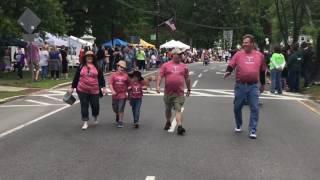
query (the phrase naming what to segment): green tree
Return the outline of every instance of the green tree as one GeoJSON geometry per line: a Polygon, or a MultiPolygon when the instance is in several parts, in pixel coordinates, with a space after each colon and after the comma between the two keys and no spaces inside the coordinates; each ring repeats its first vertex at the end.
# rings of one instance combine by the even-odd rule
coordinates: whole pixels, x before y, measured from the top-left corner
{"type": "Polygon", "coordinates": [[[0,3],[0,14],[1,18],[0,23],[0,32],[5,35],[10,34],[16,36],[20,36],[23,32],[19,26],[17,22],[18,19],[25,9],[25,7],[29,7],[41,20],[41,23],[37,30],[38,31],[48,31],[53,33],[62,34],[66,33],[70,25],[68,18],[64,13],[63,8],[63,1],[55,0],[22,0],[24,1],[16,0],[2,0],[0,3]]]}

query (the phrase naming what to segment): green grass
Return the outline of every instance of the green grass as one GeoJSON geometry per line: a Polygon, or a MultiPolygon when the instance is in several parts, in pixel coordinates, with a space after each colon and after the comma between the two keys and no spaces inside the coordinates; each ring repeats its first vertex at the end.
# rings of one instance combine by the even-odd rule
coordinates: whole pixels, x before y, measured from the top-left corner
{"type": "Polygon", "coordinates": [[[302,93],[305,94],[310,95],[311,97],[311,99],[318,101],[320,101],[320,85],[316,85],[312,86],[308,89],[303,89],[302,93]]]}
{"type": "Polygon", "coordinates": [[[25,91],[11,92],[6,92],[0,91],[0,99],[4,99],[4,98],[16,96],[20,95],[24,95],[25,93],[25,91]]]}
{"type": "Polygon", "coordinates": [[[67,82],[70,82],[74,75],[75,71],[75,69],[71,69],[69,72],[69,79],[51,80],[51,79],[36,81],[38,82],[33,82],[31,77],[31,73],[28,71],[24,71],[24,78],[20,80],[18,80],[16,73],[12,72],[6,73],[0,73],[0,85],[7,86],[21,87],[30,88],[35,88],[44,89],[51,88],[59,84],[67,82]]]}

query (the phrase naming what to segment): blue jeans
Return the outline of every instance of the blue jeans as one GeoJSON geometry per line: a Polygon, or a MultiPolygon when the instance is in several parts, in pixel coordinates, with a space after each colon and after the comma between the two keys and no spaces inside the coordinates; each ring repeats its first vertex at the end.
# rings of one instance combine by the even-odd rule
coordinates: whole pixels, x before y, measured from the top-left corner
{"type": "Polygon", "coordinates": [[[127,72],[131,72],[133,68],[133,64],[132,61],[126,61],[127,65],[127,72]]]}
{"type": "Polygon", "coordinates": [[[236,124],[237,128],[241,127],[243,122],[242,119],[242,109],[247,98],[250,108],[250,116],[249,131],[255,133],[257,130],[258,121],[259,117],[259,89],[258,84],[246,85],[247,84],[236,83],[235,88],[234,110],[236,124]]]}
{"type": "Polygon", "coordinates": [[[48,66],[41,66],[41,78],[43,79],[47,78],[48,72],[48,66]]]}
{"type": "Polygon", "coordinates": [[[271,93],[272,93],[276,92],[274,91],[277,90],[279,94],[282,94],[282,86],[281,77],[282,71],[274,69],[272,70],[271,71],[271,93]]]}
{"type": "Polygon", "coordinates": [[[132,107],[132,111],[133,115],[134,123],[138,123],[139,122],[140,114],[140,109],[142,104],[142,100],[141,98],[137,99],[132,98],[131,100],[130,98],[130,103],[132,107]]]}

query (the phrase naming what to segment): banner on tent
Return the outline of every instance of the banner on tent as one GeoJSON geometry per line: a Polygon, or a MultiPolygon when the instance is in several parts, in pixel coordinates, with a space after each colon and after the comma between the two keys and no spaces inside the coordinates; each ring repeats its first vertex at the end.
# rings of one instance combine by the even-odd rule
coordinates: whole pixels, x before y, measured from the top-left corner
{"type": "Polygon", "coordinates": [[[223,32],[223,36],[224,40],[228,42],[230,46],[232,46],[233,36],[233,30],[224,30],[223,32]]]}
{"type": "Polygon", "coordinates": [[[156,34],[151,34],[150,36],[150,40],[155,41],[156,39],[156,34]]]}

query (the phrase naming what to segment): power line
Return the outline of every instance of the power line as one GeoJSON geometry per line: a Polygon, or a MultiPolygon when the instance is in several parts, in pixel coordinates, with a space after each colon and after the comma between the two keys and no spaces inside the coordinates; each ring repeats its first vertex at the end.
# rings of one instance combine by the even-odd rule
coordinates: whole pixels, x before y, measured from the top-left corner
{"type": "MultiPolygon", "coordinates": [[[[177,19],[176,17],[176,20],[184,24],[205,28],[217,30],[227,30],[238,29],[242,29],[249,26],[244,26],[226,27],[219,27],[203,24],[196,23],[189,21],[184,20],[179,18],[177,19]]],[[[159,12],[151,11],[147,11],[141,8],[138,8],[128,3],[123,0],[115,0],[119,3],[131,9],[133,9],[142,12],[146,14],[152,15],[156,15],[158,14],[160,18],[161,17],[167,19],[169,18],[165,15],[163,15],[159,14],[159,12]]]]}

